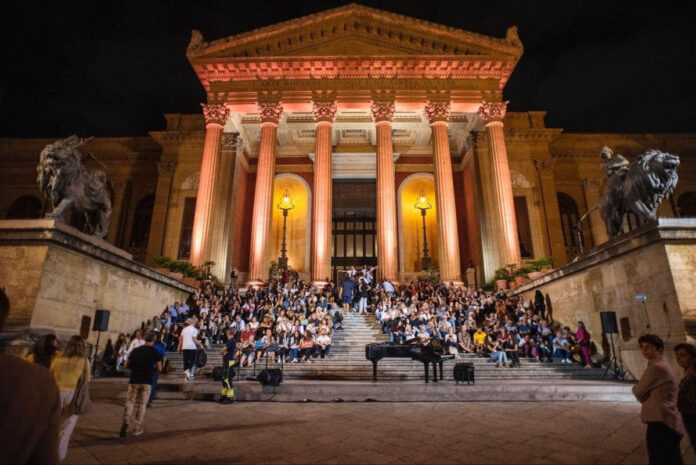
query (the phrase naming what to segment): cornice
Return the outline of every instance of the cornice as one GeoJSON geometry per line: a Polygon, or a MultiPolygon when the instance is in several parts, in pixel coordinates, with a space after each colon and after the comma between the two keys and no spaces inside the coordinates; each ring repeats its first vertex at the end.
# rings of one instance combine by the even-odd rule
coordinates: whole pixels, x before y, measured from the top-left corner
{"type": "Polygon", "coordinates": [[[190,130],[186,131],[153,131],[149,132],[150,137],[158,144],[163,147],[167,146],[190,145],[201,145],[204,143],[205,135],[205,130],[190,130]]]}
{"type": "Polygon", "coordinates": [[[519,129],[511,128],[504,131],[506,139],[512,142],[523,141],[525,142],[549,144],[562,134],[563,130],[561,129],[519,129]]]}
{"type": "Polygon", "coordinates": [[[508,28],[505,38],[492,37],[398,14],[355,4],[344,6],[289,20],[209,42],[204,41],[202,34],[198,31],[194,31],[186,53],[190,58],[214,55],[238,49],[240,53],[252,54],[255,50],[241,50],[255,42],[260,43],[266,42],[266,47],[258,52],[279,55],[307,47],[306,43],[326,40],[328,35],[339,34],[344,35],[350,27],[354,31],[362,31],[394,43],[405,42],[413,44],[416,40],[415,36],[433,36],[440,39],[424,45],[425,37],[417,37],[423,46],[428,45],[428,49],[436,50],[438,46],[444,49],[450,48],[452,53],[456,55],[457,50],[452,48],[451,43],[457,43],[466,51],[485,49],[514,56],[517,60],[524,50],[515,27],[508,28]],[[345,25],[335,25],[324,33],[312,30],[324,23],[335,22],[345,17],[345,25]]]}

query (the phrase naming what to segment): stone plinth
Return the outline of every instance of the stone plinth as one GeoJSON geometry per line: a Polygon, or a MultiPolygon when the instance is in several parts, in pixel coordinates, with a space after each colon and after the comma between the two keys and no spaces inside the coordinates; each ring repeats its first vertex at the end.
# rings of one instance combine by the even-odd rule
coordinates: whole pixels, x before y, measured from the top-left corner
{"type": "MultiPolygon", "coordinates": [[[[95,237],[86,235],[67,225],[50,220],[0,220],[0,282],[9,297],[11,308],[5,327],[6,333],[3,340],[31,333],[54,332],[62,337],[79,334],[83,315],[94,319],[95,309],[110,309],[111,313],[108,333],[102,334],[101,346],[109,336],[115,341],[120,332],[129,333],[176,301],[185,301],[195,288],[131,260],[131,255],[95,237]]],[[[89,342],[96,341],[96,333],[90,332],[89,342]]]]}
{"type": "Polygon", "coordinates": [[[636,377],[641,375],[645,367],[645,362],[639,353],[637,338],[648,331],[644,306],[634,299],[638,293],[646,294],[650,332],[659,336],[666,342],[665,354],[673,360],[673,344],[686,341],[693,343],[696,336],[696,283],[693,279],[696,271],[696,219],[670,219],[660,218],[658,223],[650,224],[614,239],[590,251],[578,260],[562,268],[510,291],[512,295],[523,294],[532,301],[536,290],[541,290],[551,305],[553,319],[576,330],[578,321],[585,322],[600,351],[602,331],[600,311],[616,311],[620,334],[613,337],[625,366],[636,377]]]}

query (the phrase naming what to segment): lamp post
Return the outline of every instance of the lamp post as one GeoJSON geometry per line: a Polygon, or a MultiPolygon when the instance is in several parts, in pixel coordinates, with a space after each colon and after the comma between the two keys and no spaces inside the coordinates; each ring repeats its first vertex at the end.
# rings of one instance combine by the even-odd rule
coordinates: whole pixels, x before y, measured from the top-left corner
{"type": "Polygon", "coordinates": [[[283,214],[283,232],[281,250],[281,254],[278,260],[278,265],[279,269],[288,269],[288,263],[286,243],[286,226],[288,213],[291,209],[295,208],[294,204],[290,198],[287,189],[286,189],[277,207],[277,208],[281,210],[283,214]]]}
{"type": "Polygon", "coordinates": [[[419,210],[420,210],[422,218],[423,236],[423,245],[422,268],[425,271],[429,270],[432,266],[432,260],[430,256],[427,244],[426,229],[426,214],[427,210],[432,208],[432,206],[426,197],[423,190],[421,190],[419,197],[414,207],[419,210]]]}
{"type": "Polygon", "coordinates": [[[643,305],[646,321],[646,329],[648,333],[650,333],[651,327],[649,316],[648,314],[647,303],[646,304],[647,299],[646,295],[642,293],[640,293],[635,296],[636,301],[642,303],[643,305]]]}

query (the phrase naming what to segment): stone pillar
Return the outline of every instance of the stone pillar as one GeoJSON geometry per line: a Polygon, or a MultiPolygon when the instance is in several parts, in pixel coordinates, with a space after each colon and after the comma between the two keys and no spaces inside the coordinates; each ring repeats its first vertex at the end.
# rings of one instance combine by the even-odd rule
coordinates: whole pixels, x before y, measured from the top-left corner
{"type": "Polygon", "coordinates": [[[398,252],[396,200],[395,175],[392,138],[392,121],[395,110],[395,105],[393,101],[376,101],[371,104],[372,115],[375,121],[377,145],[377,228],[378,266],[377,273],[380,278],[395,282],[398,278],[398,252]]]}
{"type": "Polygon", "coordinates": [[[489,154],[489,161],[492,175],[493,209],[495,216],[493,224],[496,235],[495,245],[499,252],[499,267],[504,267],[509,264],[519,265],[521,261],[512,186],[502,122],[506,112],[507,102],[483,102],[478,112],[485,124],[488,138],[489,154]]]}
{"type": "Polygon", "coordinates": [[[430,101],[426,104],[425,112],[432,128],[433,152],[433,162],[434,166],[438,232],[440,280],[444,282],[452,282],[456,285],[462,285],[461,276],[457,220],[450,149],[448,135],[448,123],[450,107],[450,102],[442,102],[430,101]]]}
{"type": "Polygon", "coordinates": [[[326,278],[330,276],[332,243],[332,126],[337,110],[334,102],[313,102],[313,109],[314,117],[316,124],[316,140],[314,174],[314,182],[312,210],[312,248],[311,275],[313,284],[320,286],[326,285],[326,278]]]}
{"type": "Polygon", "coordinates": [[[131,185],[129,181],[118,182],[113,183],[114,199],[112,206],[112,212],[110,225],[106,240],[117,247],[122,248],[122,244],[127,221],[127,216],[128,202],[130,199],[130,191],[131,185]]]}
{"type": "Polygon", "coordinates": [[[536,159],[534,163],[539,176],[540,187],[543,198],[544,214],[546,220],[549,246],[550,248],[549,255],[555,258],[554,267],[560,267],[567,263],[568,259],[566,251],[560,215],[553,171],[552,159],[536,159]]]}
{"type": "Polygon", "coordinates": [[[161,161],[157,163],[158,174],[158,178],[156,187],[155,202],[153,209],[150,232],[145,260],[146,264],[156,257],[163,255],[166,228],[166,224],[168,219],[168,212],[171,194],[173,177],[176,166],[176,161],[161,161]]]}
{"type": "Polygon", "coordinates": [[[257,168],[251,228],[249,279],[248,285],[254,286],[267,279],[268,271],[265,266],[265,253],[270,231],[273,190],[273,182],[275,167],[275,152],[278,126],[283,110],[282,105],[278,102],[259,103],[259,114],[261,121],[261,132],[257,168]]]}
{"type": "Polygon", "coordinates": [[[193,264],[198,266],[209,260],[214,260],[212,253],[212,245],[218,238],[215,230],[216,214],[214,210],[215,203],[215,182],[219,172],[221,139],[223,128],[229,115],[229,108],[223,104],[213,105],[201,104],[206,122],[206,132],[196,204],[192,234],[190,259],[193,264]]]}
{"type": "Polygon", "coordinates": [[[609,240],[603,219],[602,220],[600,209],[595,207],[599,206],[601,197],[600,186],[600,181],[595,179],[583,179],[583,187],[586,204],[588,210],[595,208],[589,215],[590,228],[593,241],[595,247],[609,240]]]}

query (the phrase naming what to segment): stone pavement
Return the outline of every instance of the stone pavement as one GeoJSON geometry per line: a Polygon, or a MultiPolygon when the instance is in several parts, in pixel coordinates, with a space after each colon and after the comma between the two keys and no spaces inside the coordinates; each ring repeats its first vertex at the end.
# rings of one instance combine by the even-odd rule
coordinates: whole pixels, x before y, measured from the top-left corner
{"type": "MultiPolygon", "coordinates": [[[[452,464],[456,463],[489,464],[647,464],[643,426],[639,420],[639,405],[635,403],[584,402],[412,403],[373,402],[315,403],[275,403],[247,402],[224,406],[209,402],[170,400],[161,400],[148,410],[144,435],[118,439],[122,408],[121,401],[100,401],[78,422],[65,464],[165,463],[169,464],[228,463],[404,464],[411,463],[452,464]]],[[[696,456],[689,446],[687,439],[682,439],[686,464],[696,464],[696,456]]]]}

